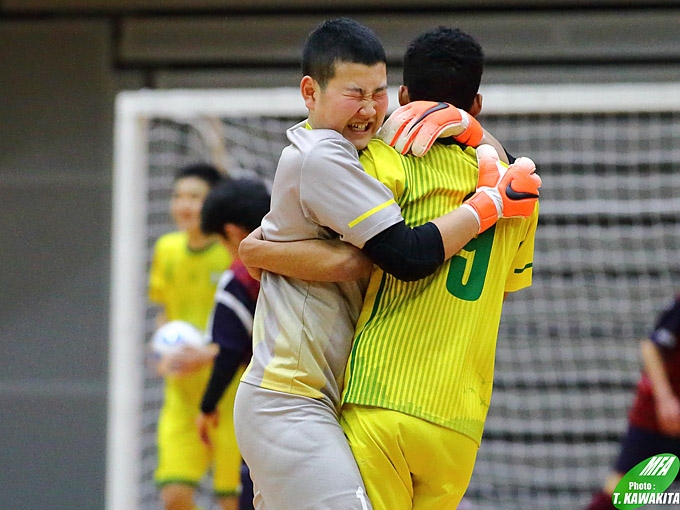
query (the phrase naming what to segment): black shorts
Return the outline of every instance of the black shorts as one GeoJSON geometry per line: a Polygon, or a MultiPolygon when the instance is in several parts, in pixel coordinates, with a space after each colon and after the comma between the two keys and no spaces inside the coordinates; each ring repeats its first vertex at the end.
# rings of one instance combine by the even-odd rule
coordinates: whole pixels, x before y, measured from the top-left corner
{"type": "Polygon", "coordinates": [[[621,450],[618,458],[615,464],[615,470],[620,473],[624,474],[641,462],[654,455],[665,453],[670,453],[680,457],[680,438],[676,437],[671,437],[641,428],[629,425],[627,432],[621,442],[621,450]]]}

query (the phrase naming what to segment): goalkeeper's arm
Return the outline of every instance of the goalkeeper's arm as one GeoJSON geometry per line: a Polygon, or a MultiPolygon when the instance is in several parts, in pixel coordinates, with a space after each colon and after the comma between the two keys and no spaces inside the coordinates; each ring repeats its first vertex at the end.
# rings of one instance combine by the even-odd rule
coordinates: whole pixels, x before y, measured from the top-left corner
{"type": "Polygon", "coordinates": [[[386,229],[365,243],[363,250],[372,262],[388,273],[403,281],[414,281],[433,274],[442,264],[465,246],[477,233],[479,225],[473,214],[465,209],[457,209],[437,219],[414,228],[407,227],[403,221],[386,229]]]}
{"type": "Polygon", "coordinates": [[[402,221],[389,227],[366,242],[360,251],[355,247],[339,241],[314,239],[286,242],[265,241],[251,235],[242,242],[239,250],[240,256],[249,269],[258,268],[290,277],[314,281],[351,281],[370,274],[371,263],[377,265],[386,272],[403,281],[414,281],[433,274],[443,262],[462,249],[477,233],[479,224],[474,214],[464,208],[460,208],[418,227],[410,228],[402,221]],[[342,254],[357,251],[369,263],[352,263],[356,259],[342,254]]]}
{"type": "Polygon", "coordinates": [[[400,279],[408,281],[416,280],[432,274],[443,262],[457,253],[476,235],[486,230],[502,216],[530,216],[537,202],[541,181],[535,170],[534,162],[527,158],[520,158],[506,170],[494,148],[488,145],[481,145],[477,151],[479,171],[477,192],[459,208],[424,225],[411,229],[401,222],[387,229],[367,242],[363,249],[371,260],[385,271],[400,279]]]}
{"type": "MultiPolygon", "coordinates": [[[[478,149],[478,158],[480,169],[477,192],[464,206],[421,226],[410,228],[402,221],[386,229],[366,242],[362,250],[371,261],[386,272],[401,280],[412,281],[423,278],[435,272],[441,264],[457,253],[476,235],[495,223],[503,213],[504,206],[513,215],[530,216],[537,199],[541,180],[534,172],[533,162],[526,157],[527,164],[508,172],[498,162],[498,156],[491,146],[483,146],[478,149]],[[500,175],[502,169],[505,175],[500,175]]],[[[306,276],[301,276],[299,260],[317,260],[323,256],[320,252],[315,256],[313,242],[329,243],[332,241],[307,240],[294,242],[272,244],[285,244],[289,254],[297,262],[286,275],[293,277],[309,279],[309,272],[316,264],[304,264],[306,276]]],[[[271,242],[261,241],[260,245],[271,258],[271,242]]]]}

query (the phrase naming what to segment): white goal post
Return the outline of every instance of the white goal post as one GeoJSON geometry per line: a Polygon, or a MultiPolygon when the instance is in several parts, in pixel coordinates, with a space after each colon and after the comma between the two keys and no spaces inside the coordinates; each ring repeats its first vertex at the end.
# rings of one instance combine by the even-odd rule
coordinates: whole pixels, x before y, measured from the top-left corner
{"type": "MultiPolygon", "coordinates": [[[[563,493],[582,503],[586,493],[577,487],[584,479],[597,486],[609,467],[637,371],[636,339],[650,326],[661,303],[671,297],[679,272],[677,256],[680,216],[680,83],[614,84],[483,86],[483,121],[515,156],[528,155],[536,161],[544,182],[538,238],[534,287],[507,305],[500,333],[513,345],[499,345],[498,378],[485,437],[470,494],[479,507],[522,508],[523,485],[535,483],[529,490],[535,507],[568,508],[563,493]],[[560,465],[579,461],[574,447],[592,463],[575,475],[560,465]],[[492,477],[493,466],[513,466],[517,468],[500,473],[498,481],[475,485],[475,476],[492,477]],[[544,398],[547,390],[567,407],[572,399],[584,399],[560,415],[553,400],[544,398]],[[525,450],[519,451],[521,439],[527,440],[542,457],[529,459],[525,450]],[[585,404],[591,416],[576,420],[568,416],[585,404]],[[596,401],[591,402],[580,390],[593,384],[596,401]],[[541,314],[529,327],[521,318],[541,314]],[[558,453],[566,459],[554,459],[553,445],[560,444],[558,453]],[[537,338],[555,339],[554,343],[535,343],[537,338]],[[592,367],[583,361],[594,356],[598,359],[592,367]],[[516,459],[527,455],[526,466],[516,459]],[[603,374],[604,364],[615,368],[603,374]],[[600,436],[594,429],[606,428],[600,436]]],[[[149,198],[169,182],[169,170],[192,158],[216,158],[210,136],[227,134],[219,144],[228,154],[223,166],[254,167],[261,163],[235,162],[230,131],[223,127],[207,136],[198,125],[206,119],[236,119],[237,126],[245,119],[263,120],[258,133],[273,129],[283,136],[285,128],[306,116],[303,103],[297,88],[214,90],[145,90],[121,92],[116,99],[113,182],[106,510],[140,510],[151,507],[148,471],[152,469],[153,460],[142,453],[154,449],[141,430],[153,428],[153,421],[144,421],[148,375],[144,365],[144,346],[149,334],[146,291],[150,246],[167,224],[149,218],[160,213],[163,201],[149,198]],[[190,147],[194,134],[185,125],[199,132],[201,148],[190,147]],[[162,167],[158,177],[150,177],[151,166],[162,167]]],[[[264,135],[245,133],[254,146],[242,150],[248,154],[270,144],[264,135]]],[[[273,166],[282,140],[269,151],[273,166]]],[[[391,108],[398,104],[395,93],[390,95],[391,108]]]]}
{"type": "Polygon", "coordinates": [[[304,116],[304,105],[295,89],[282,88],[278,89],[196,90],[144,90],[119,93],[116,101],[114,143],[112,249],[111,272],[108,416],[107,445],[107,475],[106,510],[136,510],[140,508],[141,438],[144,377],[144,364],[145,320],[147,272],[146,259],[148,187],[148,123],[153,117],[192,120],[207,116],[251,116],[266,115],[304,116]]]}

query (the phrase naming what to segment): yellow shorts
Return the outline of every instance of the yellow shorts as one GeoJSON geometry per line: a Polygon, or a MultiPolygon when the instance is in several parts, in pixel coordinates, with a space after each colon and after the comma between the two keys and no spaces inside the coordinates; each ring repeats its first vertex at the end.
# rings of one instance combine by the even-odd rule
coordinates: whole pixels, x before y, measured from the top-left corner
{"type": "Polygon", "coordinates": [[[406,414],[381,408],[345,404],[342,409],[341,422],[362,475],[369,498],[375,510],[436,510],[457,508],[469,484],[479,445],[472,438],[452,430],[406,414]]]}
{"type": "MultiPolygon", "coordinates": [[[[218,405],[219,425],[212,433],[213,450],[209,449],[201,440],[198,434],[196,423],[202,393],[197,392],[198,399],[177,395],[177,388],[167,384],[164,403],[159,418],[157,434],[158,464],[155,474],[155,483],[160,486],[176,483],[197,486],[212,466],[215,494],[219,496],[235,495],[240,492],[240,477],[241,457],[235,437],[233,421],[233,405],[236,392],[243,369],[241,368],[230,383],[218,405]]],[[[207,381],[205,374],[189,376],[198,387],[205,388],[207,381]],[[206,381],[199,386],[199,379],[206,381]]]]}

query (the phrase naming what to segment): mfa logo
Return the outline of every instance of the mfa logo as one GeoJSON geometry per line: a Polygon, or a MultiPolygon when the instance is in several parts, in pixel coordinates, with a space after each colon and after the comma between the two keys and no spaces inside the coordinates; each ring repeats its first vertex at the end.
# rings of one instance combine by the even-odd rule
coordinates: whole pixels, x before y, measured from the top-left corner
{"type": "Polygon", "coordinates": [[[633,467],[618,483],[612,497],[613,506],[620,510],[633,510],[648,504],[665,505],[680,505],[680,492],[665,492],[675,479],[680,467],[680,462],[677,456],[666,453],[653,456],[633,467]]]}

